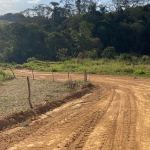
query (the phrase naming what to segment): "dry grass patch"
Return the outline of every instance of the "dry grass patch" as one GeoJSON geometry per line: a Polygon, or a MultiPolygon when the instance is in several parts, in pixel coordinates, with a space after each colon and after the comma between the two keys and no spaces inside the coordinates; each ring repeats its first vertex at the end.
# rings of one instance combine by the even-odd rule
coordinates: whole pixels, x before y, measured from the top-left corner
{"type": "MultiPolygon", "coordinates": [[[[0,85],[0,117],[3,117],[9,114],[21,111],[23,111],[29,108],[28,99],[28,90],[27,83],[26,79],[20,78],[18,79],[16,79],[4,82],[1,84],[0,85]]],[[[30,80],[31,88],[31,99],[33,106],[43,103],[46,101],[52,101],[61,97],[63,97],[69,94],[70,93],[70,89],[68,88],[68,84],[60,82],[56,82],[39,80],[30,80]]]]}

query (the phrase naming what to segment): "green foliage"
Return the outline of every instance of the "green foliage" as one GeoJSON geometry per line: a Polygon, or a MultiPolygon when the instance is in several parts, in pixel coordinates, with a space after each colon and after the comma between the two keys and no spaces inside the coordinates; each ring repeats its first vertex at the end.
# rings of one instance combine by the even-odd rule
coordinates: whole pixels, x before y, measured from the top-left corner
{"type": "Polygon", "coordinates": [[[58,61],[59,60],[63,61],[66,60],[68,58],[67,55],[67,53],[68,49],[62,48],[60,49],[58,49],[57,54],[58,61]]]}
{"type": "Polygon", "coordinates": [[[15,65],[14,68],[24,68],[33,69],[39,71],[46,71],[51,72],[53,67],[53,72],[61,72],[80,73],[84,73],[85,69],[87,72],[88,73],[95,74],[99,74],[118,75],[130,75],[149,76],[150,78],[150,68],[148,65],[144,65],[138,64],[137,65],[129,64],[128,65],[126,61],[119,61],[116,59],[106,59],[104,58],[95,60],[88,58],[84,59],[73,59],[67,60],[63,62],[53,62],[45,61],[47,62],[40,61],[38,60],[29,62],[22,65],[15,65]]]}
{"type": "Polygon", "coordinates": [[[93,28],[94,25],[86,22],[87,21],[83,21],[80,23],[79,32],[79,33],[83,35],[85,37],[91,37],[92,36],[92,32],[91,32],[93,28]]]}
{"type": "Polygon", "coordinates": [[[110,47],[110,46],[106,48],[105,48],[103,52],[102,51],[102,56],[103,58],[114,59],[117,54],[114,47],[110,47]]]}
{"type": "Polygon", "coordinates": [[[94,49],[92,50],[87,52],[87,58],[96,59],[98,58],[98,50],[94,49]]]}
{"type": "Polygon", "coordinates": [[[0,68],[0,81],[3,81],[8,80],[13,78],[11,74],[7,73],[6,73],[2,70],[0,68]]]}
{"type": "Polygon", "coordinates": [[[31,57],[27,59],[27,62],[35,61],[37,59],[35,57],[31,57]]]}
{"type": "Polygon", "coordinates": [[[51,2],[51,5],[46,6],[41,4],[36,6],[32,9],[25,10],[21,13],[14,14],[10,13],[0,16],[0,62],[7,62],[12,63],[12,61],[22,64],[27,61],[31,61],[30,58],[35,58],[39,60],[55,61],[66,60],[72,58],[77,58],[81,59],[86,58],[97,59],[101,57],[109,59],[113,59],[116,57],[116,53],[120,54],[117,61],[125,61],[129,65],[133,64],[135,65],[140,63],[149,64],[150,46],[149,42],[150,40],[150,22],[149,15],[150,5],[146,4],[145,2],[143,6],[135,5],[131,7],[124,4],[121,5],[111,12],[106,6],[102,5],[98,6],[96,2],[92,1],[75,1],[77,2],[63,0],[61,4],[57,2],[51,2]],[[135,56],[144,55],[141,61],[135,56]]]}
{"type": "Polygon", "coordinates": [[[143,55],[142,58],[142,62],[145,64],[149,64],[150,62],[150,57],[146,55],[143,55]]]}
{"type": "Polygon", "coordinates": [[[120,55],[119,58],[121,60],[127,61],[131,61],[132,60],[132,56],[130,54],[124,53],[120,55]]]}
{"type": "Polygon", "coordinates": [[[135,71],[134,70],[132,66],[126,66],[128,67],[124,67],[122,70],[123,72],[131,74],[135,71]]]}

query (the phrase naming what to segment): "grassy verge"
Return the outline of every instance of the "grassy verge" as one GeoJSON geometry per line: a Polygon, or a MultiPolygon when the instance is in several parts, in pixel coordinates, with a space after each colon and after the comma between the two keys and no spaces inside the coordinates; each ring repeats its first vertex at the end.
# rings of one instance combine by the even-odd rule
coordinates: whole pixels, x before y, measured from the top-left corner
{"type": "MultiPolygon", "coordinates": [[[[67,61],[61,62],[55,62],[41,61],[35,60],[27,63],[21,64],[23,65],[17,64],[13,65],[14,68],[19,69],[25,68],[29,69],[33,69],[39,71],[46,71],[48,72],[53,70],[55,72],[66,72],[79,73],[83,73],[86,69],[87,73],[96,74],[116,75],[123,76],[123,75],[140,76],[150,77],[150,67],[148,63],[141,62],[139,59],[139,61],[135,63],[130,61],[123,61],[116,59],[115,60],[103,59],[94,60],[88,59],[72,59],[67,61]]],[[[9,66],[9,68],[11,64],[1,64],[1,66],[5,67],[9,66]]]]}
{"type": "Polygon", "coordinates": [[[11,74],[7,73],[0,69],[0,82],[3,81],[8,80],[13,78],[11,74]]]}

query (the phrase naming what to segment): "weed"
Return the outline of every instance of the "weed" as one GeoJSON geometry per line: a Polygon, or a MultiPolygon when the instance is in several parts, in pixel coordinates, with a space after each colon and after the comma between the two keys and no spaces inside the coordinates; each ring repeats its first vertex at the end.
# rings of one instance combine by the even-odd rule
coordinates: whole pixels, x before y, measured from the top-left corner
{"type": "Polygon", "coordinates": [[[25,121],[27,122],[25,122],[21,125],[24,127],[28,127],[29,126],[29,122],[25,121]]]}

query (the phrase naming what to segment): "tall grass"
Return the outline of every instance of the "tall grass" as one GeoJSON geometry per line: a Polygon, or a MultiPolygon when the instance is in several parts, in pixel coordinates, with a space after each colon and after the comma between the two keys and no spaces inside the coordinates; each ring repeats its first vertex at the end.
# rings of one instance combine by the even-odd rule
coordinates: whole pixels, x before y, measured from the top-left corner
{"type": "Polygon", "coordinates": [[[3,81],[8,80],[13,78],[11,74],[10,73],[6,73],[2,70],[0,68],[0,81],[3,81]]]}
{"type": "Polygon", "coordinates": [[[62,62],[51,62],[45,61],[47,62],[35,60],[27,63],[25,63],[22,65],[20,65],[18,64],[13,67],[21,69],[22,68],[33,69],[39,71],[48,71],[48,72],[53,70],[53,72],[66,72],[79,73],[83,73],[86,69],[87,73],[96,74],[119,75],[121,75],[146,76],[150,77],[150,66],[147,64],[143,64],[139,61],[136,61],[140,63],[137,63],[129,61],[125,61],[117,59],[113,60],[105,59],[99,59],[95,60],[89,59],[73,59],[62,62]]]}

